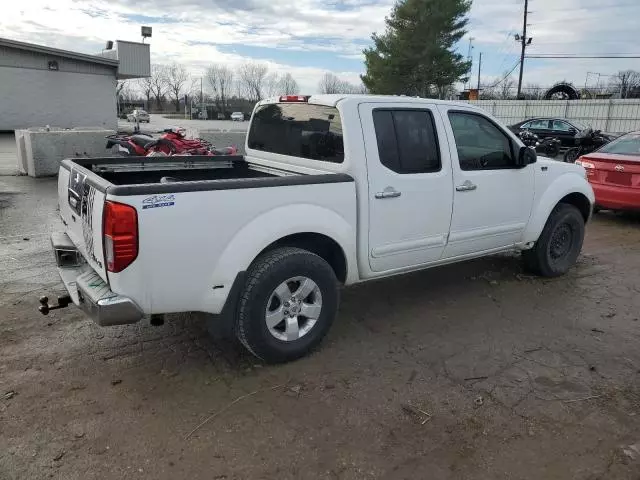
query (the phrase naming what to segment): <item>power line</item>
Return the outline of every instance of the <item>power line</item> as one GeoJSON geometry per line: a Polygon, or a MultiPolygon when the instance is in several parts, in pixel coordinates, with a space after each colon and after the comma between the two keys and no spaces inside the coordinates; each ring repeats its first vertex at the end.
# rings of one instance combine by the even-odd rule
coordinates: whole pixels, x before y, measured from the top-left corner
{"type": "Polygon", "coordinates": [[[640,59],[640,55],[613,54],[591,55],[558,54],[535,54],[533,55],[527,55],[527,58],[538,59],[640,59]]]}
{"type": "Polygon", "coordinates": [[[520,60],[518,60],[514,65],[512,69],[500,80],[492,85],[482,87],[485,89],[489,88],[493,88],[497,86],[508,78],[519,65],[520,64],[520,60]]]}
{"type": "Polygon", "coordinates": [[[565,11],[570,12],[574,12],[584,10],[592,11],[595,10],[608,10],[616,8],[638,7],[638,2],[632,2],[630,3],[623,3],[611,5],[597,5],[588,7],[568,8],[546,8],[542,11],[547,12],[561,12],[565,11]]]}

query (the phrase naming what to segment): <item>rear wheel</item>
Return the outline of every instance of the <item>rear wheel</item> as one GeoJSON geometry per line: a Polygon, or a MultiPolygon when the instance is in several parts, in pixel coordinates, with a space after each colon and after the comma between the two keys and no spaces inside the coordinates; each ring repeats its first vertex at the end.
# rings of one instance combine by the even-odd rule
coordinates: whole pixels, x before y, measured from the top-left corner
{"type": "Polygon", "coordinates": [[[278,363],[297,359],[307,354],[320,343],[328,331],[335,317],[339,299],[338,282],[331,266],[322,258],[310,252],[297,248],[285,247],[268,252],[257,259],[247,273],[247,280],[240,297],[236,322],[236,333],[238,338],[248,350],[256,356],[270,363],[278,363]]]}
{"type": "Polygon", "coordinates": [[[558,204],[550,215],[540,236],[534,247],[522,253],[526,268],[538,274],[547,277],[556,277],[564,274],[575,264],[582,247],[585,229],[582,214],[575,206],[568,204],[558,204]]]}

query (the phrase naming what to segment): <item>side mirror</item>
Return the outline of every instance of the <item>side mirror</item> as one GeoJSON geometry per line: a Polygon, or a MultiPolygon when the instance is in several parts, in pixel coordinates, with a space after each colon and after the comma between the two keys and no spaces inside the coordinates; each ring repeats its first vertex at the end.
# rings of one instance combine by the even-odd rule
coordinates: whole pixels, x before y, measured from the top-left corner
{"type": "Polygon", "coordinates": [[[537,159],[536,152],[531,148],[524,146],[520,148],[518,158],[518,167],[523,168],[531,164],[536,163],[537,159]]]}
{"type": "Polygon", "coordinates": [[[568,132],[572,134],[576,134],[577,132],[578,131],[574,128],[572,127],[568,129],[568,132]]]}

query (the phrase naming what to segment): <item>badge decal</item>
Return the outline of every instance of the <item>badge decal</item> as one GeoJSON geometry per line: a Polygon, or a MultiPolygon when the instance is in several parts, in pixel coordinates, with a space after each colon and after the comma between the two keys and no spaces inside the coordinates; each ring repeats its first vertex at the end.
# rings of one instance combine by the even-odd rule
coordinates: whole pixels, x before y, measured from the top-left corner
{"type": "Polygon", "coordinates": [[[142,208],[145,209],[156,208],[169,207],[175,205],[175,195],[171,194],[166,195],[155,195],[144,199],[142,208]]]}

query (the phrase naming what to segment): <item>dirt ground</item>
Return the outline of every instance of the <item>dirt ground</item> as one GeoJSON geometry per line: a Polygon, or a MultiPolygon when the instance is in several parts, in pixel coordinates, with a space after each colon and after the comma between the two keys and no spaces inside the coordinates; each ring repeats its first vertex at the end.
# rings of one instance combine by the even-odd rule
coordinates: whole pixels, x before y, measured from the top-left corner
{"type": "Polygon", "coordinates": [[[501,256],[345,289],[338,319],[322,347],[308,358],[282,366],[264,366],[235,345],[209,340],[203,315],[172,316],[162,328],[144,322],[134,326],[99,328],[72,307],[43,317],[36,311],[38,295],[60,291],[47,236],[56,227],[55,181],[0,176],[0,479],[375,479],[640,479],[640,220],[603,212],[589,226],[583,257],[569,275],[554,281],[525,276],[516,257],[501,256]]]}

